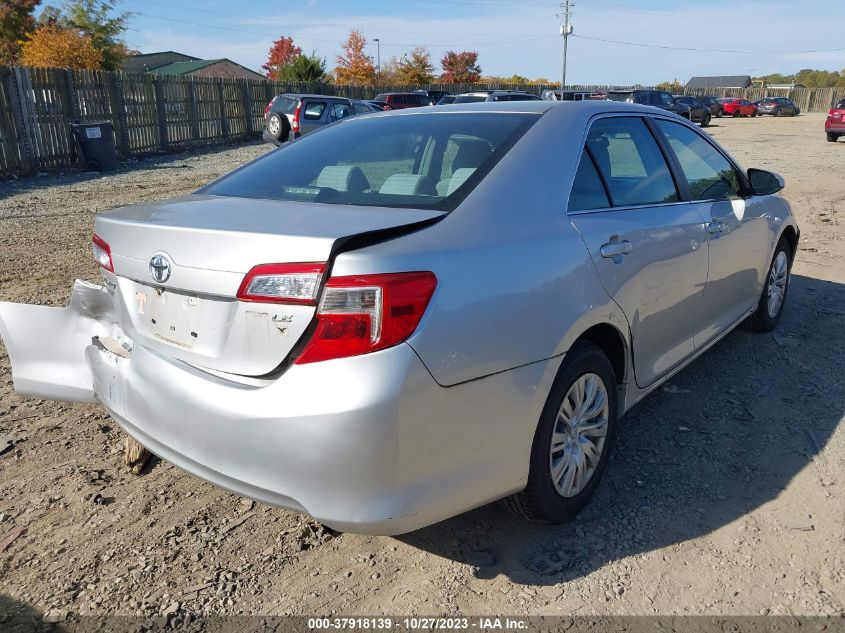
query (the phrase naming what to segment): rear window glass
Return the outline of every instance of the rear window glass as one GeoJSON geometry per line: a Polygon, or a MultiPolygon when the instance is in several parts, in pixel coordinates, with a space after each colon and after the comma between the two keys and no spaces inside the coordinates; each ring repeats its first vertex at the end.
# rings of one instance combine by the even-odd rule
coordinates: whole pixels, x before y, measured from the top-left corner
{"type": "Polygon", "coordinates": [[[428,208],[450,211],[470,192],[537,119],[538,115],[526,113],[455,113],[361,118],[352,118],[342,123],[324,127],[278,149],[201,190],[205,194],[237,197],[369,206],[428,208]]]}
{"type": "Polygon", "coordinates": [[[845,108],[845,97],[838,102],[838,103],[836,107],[839,108],[845,108]]]}
{"type": "Polygon", "coordinates": [[[633,93],[607,93],[607,99],[611,101],[622,102],[633,102],[633,93]]]}
{"type": "Polygon", "coordinates": [[[287,114],[293,115],[297,104],[297,100],[289,97],[280,96],[275,100],[273,110],[287,114]]]}

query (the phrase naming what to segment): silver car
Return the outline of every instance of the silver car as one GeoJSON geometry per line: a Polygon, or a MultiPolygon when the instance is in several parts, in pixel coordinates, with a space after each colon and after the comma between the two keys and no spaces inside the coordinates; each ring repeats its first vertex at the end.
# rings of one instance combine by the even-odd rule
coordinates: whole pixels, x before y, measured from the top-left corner
{"type": "Polygon", "coordinates": [[[692,124],[662,110],[612,101],[535,102],[454,105],[365,115],[317,130],[180,199],[132,206],[97,216],[92,249],[103,285],[76,282],[68,308],[0,303],[0,333],[10,355],[16,391],[37,398],[102,403],[124,430],[158,456],[234,493],[309,514],[337,530],[382,534],[405,533],[498,499],[531,520],[557,524],[581,510],[599,484],[621,415],[741,323],[762,331],[774,329],[783,312],[799,231],[776,175],[760,170],[743,171],[726,152],[692,124]]]}

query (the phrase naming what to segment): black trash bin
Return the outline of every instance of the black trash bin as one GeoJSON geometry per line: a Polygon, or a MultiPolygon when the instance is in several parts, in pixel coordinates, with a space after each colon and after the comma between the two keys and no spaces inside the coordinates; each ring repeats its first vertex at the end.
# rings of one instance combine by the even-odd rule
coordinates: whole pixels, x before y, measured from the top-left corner
{"type": "Polygon", "coordinates": [[[92,123],[70,124],[79,143],[86,168],[93,171],[113,171],[117,165],[117,157],[114,132],[112,122],[105,121],[92,123]]]}

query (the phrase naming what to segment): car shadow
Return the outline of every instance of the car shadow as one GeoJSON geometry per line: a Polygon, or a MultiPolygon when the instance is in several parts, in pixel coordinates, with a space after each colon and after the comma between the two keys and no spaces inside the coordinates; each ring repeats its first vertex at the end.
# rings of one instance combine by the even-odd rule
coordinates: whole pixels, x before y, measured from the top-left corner
{"type": "Polygon", "coordinates": [[[586,575],[610,561],[659,549],[713,532],[777,497],[824,447],[845,413],[845,383],[841,382],[842,368],[841,350],[829,342],[841,340],[841,325],[845,310],[845,285],[794,274],[783,318],[774,333],[760,334],[737,329],[622,418],[608,468],[594,498],[574,521],[560,526],[531,525],[492,504],[435,525],[395,538],[428,552],[473,566],[476,576],[487,579],[503,573],[513,582],[528,584],[554,584],[586,575]]]}
{"type": "Polygon", "coordinates": [[[0,630],[4,633],[41,633],[45,631],[52,633],[61,633],[65,629],[53,621],[54,620],[49,613],[45,620],[45,615],[28,605],[12,598],[7,595],[0,593],[0,630]]]}

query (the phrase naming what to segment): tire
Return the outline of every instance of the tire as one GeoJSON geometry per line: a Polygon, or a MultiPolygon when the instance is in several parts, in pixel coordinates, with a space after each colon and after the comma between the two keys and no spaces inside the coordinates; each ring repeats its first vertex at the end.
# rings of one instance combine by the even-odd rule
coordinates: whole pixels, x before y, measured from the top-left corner
{"type": "Polygon", "coordinates": [[[741,111],[737,108],[733,113],[733,117],[736,118],[740,118],[741,116],[741,111]]]}
{"type": "Polygon", "coordinates": [[[780,109],[775,109],[772,113],[773,116],[775,117],[779,117],[781,113],[780,114],[780,109]]]}
{"type": "Polygon", "coordinates": [[[709,112],[707,113],[706,113],[700,125],[703,129],[709,126],[712,118],[709,112]]]}
{"type": "Polygon", "coordinates": [[[718,118],[722,118],[724,115],[724,110],[720,108],[717,112],[716,117],[718,118]]]}
{"type": "Polygon", "coordinates": [[[587,342],[577,342],[566,355],[545,405],[533,440],[527,486],[523,491],[502,500],[502,504],[512,512],[532,522],[547,524],[558,524],[573,518],[587,503],[598,485],[605,469],[615,434],[617,405],[616,378],[609,360],[597,345],[587,342]],[[572,429],[561,416],[564,407],[568,407],[573,418],[578,409],[577,394],[591,391],[595,387],[594,395],[582,400],[593,404],[587,407],[587,413],[596,406],[601,407],[595,416],[580,420],[584,433],[572,429]],[[558,434],[560,440],[554,454],[552,450],[552,438],[558,434]],[[559,484],[553,483],[553,471],[559,469],[559,484]],[[592,460],[587,457],[588,453],[594,455],[592,460]]]}
{"type": "Polygon", "coordinates": [[[753,118],[758,116],[758,110],[757,112],[756,110],[752,112],[750,116],[753,118]]]}
{"type": "Polygon", "coordinates": [[[268,117],[266,126],[268,135],[278,142],[286,141],[289,133],[289,124],[286,117],[276,112],[271,112],[268,117]]]}
{"type": "Polygon", "coordinates": [[[773,330],[779,322],[782,315],[788,292],[791,270],[791,249],[787,239],[782,236],[776,248],[766,276],[766,281],[755,311],[743,324],[748,329],[759,332],[768,332],[773,330]],[[775,310],[770,303],[770,293],[773,286],[780,288],[780,296],[775,310]]]}
{"type": "Polygon", "coordinates": [[[828,133],[826,135],[828,143],[829,142],[833,142],[833,143],[837,142],[838,136],[839,135],[828,133]]]}

